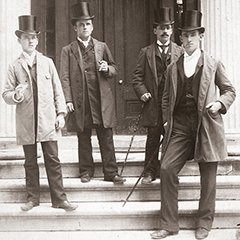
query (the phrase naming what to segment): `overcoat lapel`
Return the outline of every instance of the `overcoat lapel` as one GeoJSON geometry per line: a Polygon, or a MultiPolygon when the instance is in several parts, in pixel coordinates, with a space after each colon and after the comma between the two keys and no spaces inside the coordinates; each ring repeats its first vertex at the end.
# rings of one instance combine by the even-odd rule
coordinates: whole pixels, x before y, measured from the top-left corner
{"type": "MultiPolygon", "coordinates": [[[[214,61],[209,58],[208,59],[204,53],[202,53],[203,60],[204,62],[202,76],[201,81],[199,87],[198,104],[198,109],[201,114],[202,114],[205,101],[207,96],[207,92],[212,78],[212,74],[214,70],[214,61]]],[[[201,116],[202,115],[198,116],[201,117],[201,116]]]]}
{"type": "Polygon", "coordinates": [[[31,79],[30,73],[27,62],[24,60],[24,56],[22,55],[20,55],[20,57],[19,61],[23,68],[26,72],[28,75],[29,79],[31,79]]]}
{"type": "Polygon", "coordinates": [[[154,43],[155,44],[151,44],[147,52],[147,57],[149,65],[154,77],[156,85],[158,85],[157,73],[156,66],[156,59],[155,55],[156,53],[156,49],[155,51],[156,44],[154,43]]]}
{"type": "Polygon", "coordinates": [[[84,71],[83,66],[83,60],[81,51],[79,46],[77,40],[75,41],[71,44],[71,48],[74,55],[76,59],[81,70],[82,75],[84,71]]]}
{"type": "MultiPolygon", "coordinates": [[[[179,91],[182,93],[183,92],[184,82],[184,76],[183,59],[183,54],[176,63],[176,69],[177,67],[176,71],[174,71],[175,76],[173,76],[173,86],[174,94],[175,98],[177,98],[177,90],[178,92],[177,88],[180,87],[179,91]],[[179,79],[178,77],[178,71],[180,75],[179,79]],[[179,81],[181,82],[178,82],[179,81]]],[[[180,99],[176,99],[175,106],[178,103],[176,102],[180,99]]]]}
{"type": "MultiPolygon", "coordinates": [[[[92,37],[94,50],[96,62],[96,67],[98,66],[98,62],[101,60],[103,60],[102,57],[103,59],[101,52],[102,54],[102,48],[100,44],[98,44],[98,40],[97,40],[93,38],[92,37]]],[[[100,74],[97,68],[97,72],[96,70],[98,77],[99,80],[100,78],[100,74]]]]}

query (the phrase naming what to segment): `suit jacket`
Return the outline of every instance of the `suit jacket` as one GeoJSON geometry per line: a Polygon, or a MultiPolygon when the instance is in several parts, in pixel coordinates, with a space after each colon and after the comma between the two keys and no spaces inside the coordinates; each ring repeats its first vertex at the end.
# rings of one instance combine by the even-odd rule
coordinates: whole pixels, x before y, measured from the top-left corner
{"type": "MultiPolygon", "coordinates": [[[[159,84],[158,80],[156,64],[156,55],[157,53],[161,59],[162,57],[159,51],[156,52],[157,46],[156,48],[156,43],[154,43],[142,49],[140,53],[137,61],[137,65],[133,73],[132,79],[133,87],[138,98],[140,99],[143,94],[150,92],[153,97],[148,102],[144,103],[144,108],[142,114],[142,125],[147,126],[156,126],[158,122],[159,109],[158,104],[159,99],[158,98],[158,84],[159,84]]],[[[168,54],[167,59],[171,58],[171,62],[175,60],[180,56],[182,52],[182,48],[175,43],[171,42],[170,47],[170,54],[168,54]]],[[[165,72],[163,72],[161,77],[161,81],[166,79],[164,78],[165,72]]]]}
{"type": "Polygon", "coordinates": [[[38,115],[37,124],[38,122],[36,141],[35,138],[34,103],[33,97],[32,80],[28,67],[23,55],[20,55],[14,62],[10,64],[7,74],[7,79],[3,94],[2,93],[3,98],[7,104],[16,105],[16,128],[17,144],[24,145],[33,144],[37,141],[50,141],[57,140],[61,133],[61,131],[56,131],[55,124],[57,115],[60,113],[66,114],[66,105],[60,81],[56,69],[52,60],[42,55],[41,53],[37,52],[36,55],[36,64],[37,62],[36,71],[37,78],[38,100],[38,115]],[[16,85],[21,84],[28,85],[24,93],[24,98],[20,101],[16,101],[14,97],[16,85]]]}
{"type": "MultiPolygon", "coordinates": [[[[226,160],[227,155],[227,148],[222,114],[225,114],[235,99],[236,93],[235,89],[228,78],[224,67],[222,63],[213,58],[206,52],[202,51],[203,66],[201,80],[200,80],[197,104],[198,112],[198,125],[195,149],[194,154],[194,161],[202,161],[213,162],[226,160]],[[223,107],[216,115],[212,115],[206,108],[206,105],[216,101],[221,102],[223,107]]],[[[180,57],[178,61],[173,62],[167,69],[167,78],[163,95],[162,107],[163,113],[163,122],[167,124],[162,151],[162,156],[163,158],[166,151],[171,136],[173,123],[173,113],[176,102],[178,74],[179,70],[178,69],[179,62],[182,58],[180,57]]],[[[196,68],[200,68],[199,63],[196,68]]]]}
{"type": "MultiPolygon", "coordinates": [[[[85,98],[85,84],[84,75],[83,60],[79,45],[76,39],[75,41],[62,48],[61,58],[60,77],[66,102],[72,102],[74,106],[75,110],[76,123],[77,131],[83,131],[84,127],[85,98]]],[[[115,107],[115,103],[109,81],[109,79],[117,75],[117,69],[114,61],[109,49],[106,44],[95,39],[93,39],[94,51],[95,55],[96,67],[96,72],[99,83],[101,103],[101,111],[104,128],[110,128],[115,127],[117,122],[116,118],[115,107]],[[99,72],[98,69],[98,64],[97,66],[99,60],[104,60],[108,62],[109,68],[108,73],[99,72]]]]}

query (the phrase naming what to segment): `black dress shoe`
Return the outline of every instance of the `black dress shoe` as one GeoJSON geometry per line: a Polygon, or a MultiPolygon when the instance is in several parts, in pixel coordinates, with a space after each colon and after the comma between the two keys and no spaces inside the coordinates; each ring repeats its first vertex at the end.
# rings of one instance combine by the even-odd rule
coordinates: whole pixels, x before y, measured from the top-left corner
{"type": "Polygon", "coordinates": [[[200,227],[196,229],[195,236],[196,239],[201,240],[207,238],[209,234],[209,231],[207,229],[200,227]]]}
{"type": "Polygon", "coordinates": [[[112,181],[114,183],[122,183],[126,181],[127,180],[123,178],[117,174],[118,175],[116,175],[109,179],[107,178],[104,179],[104,181],[112,181]]]}
{"type": "Polygon", "coordinates": [[[153,183],[151,182],[155,180],[155,178],[154,178],[150,175],[145,177],[144,177],[141,182],[141,183],[145,185],[153,183]]]}
{"type": "Polygon", "coordinates": [[[91,178],[89,175],[90,174],[83,174],[85,175],[81,176],[81,182],[84,183],[90,182],[91,178]]]}
{"type": "Polygon", "coordinates": [[[162,239],[168,237],[166,236],[176,235],[179,233],[177,232],[172,232],[165,230],[158,230],[160,231],[156,231],[151,234],[151,238],[154,239],[162,239]]]}
{"type": "Polygon", "coordinates": [[[28,201],[28,202],[21,206],[21,210],[24,211],[28,211],[32,209],[34,207],[38,206],[40,205],[31,201],[28,201]]]}
{"type": "Polygon", "coordinates": [[[78,205],[76,205],[72,204],[67,201],[64,201],[58,205],[52,207],[55,208],[60,208],[65,210],[66,211],[72,211],[76,209],[77,207],[78,209],[78,205]]]}

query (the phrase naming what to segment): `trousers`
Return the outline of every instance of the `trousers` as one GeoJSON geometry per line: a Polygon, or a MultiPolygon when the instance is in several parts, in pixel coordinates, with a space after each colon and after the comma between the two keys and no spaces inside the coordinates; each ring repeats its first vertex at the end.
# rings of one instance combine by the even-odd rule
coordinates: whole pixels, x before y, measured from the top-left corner
{"type": "MultiPolygon", "coordinates": [[[[67,199],[63,186],[62,174],[60,162],[58,156],[58,148],[57,141],[48,141],[46,142],[41,142],[41,145],[43,153],[45,166],[48,180],[51,198],[52,204],[54,206],[56,206],[67,199]]],[[[25,170],[26,180],[27,200],[39,204],[40,198],[39,168],[37,161],[37,143],[30,145],[23,145],[23,148],[25,156],[25,161],[24,166],[25,170]]]]}
{"type": "MultiPolygon", "coordinates": [[[[161,203],[160,224],[160,228],[168,231],[175,232],[179,231],[178,216],[178,187],[179,183],[178,174],[194,151],[196,136],[196,130],[197,124],[196,117],[189,116],[185,116],[185,119],[180,120],[177,118],[174,119],[173,129],[169,144],[162,159],[160,172],[161,180],[161,203]]],[[[216,185],[216,179],[218,162],[198,162],[200,173],[200,180],[201,188],[199,205],[196,217],[196,228],[201,227],[210,230],[213,222],[215,211],[216,185]]]]}
{"type": "Polygon", "coordinates": [[[156,127],[148,127],[147,130],[148,130],[146,144],[145,158],[144,167],[146,168],[146,166],[151,159],[151,162],[148,167],[146,170],[145,168],[145,173],[144,175],[145,177],[150,176],[152,176],[154,180],[158,174],[159,176],[160,166],[160,162],[158,158],[159,154],[159,149],[158,144],[160,140],[161,135],[163,134],[162,127],[158,126],[154,126],[156,127]]]}
{"type": "MultiPolygon", "coordinates": [[[[114,145],[113,140],[113,133],[111,128],[105,128],[101,125],[95,127],[96,131],[102,159],[103,166],[104,180],[110,180],[118,173],[118,169],[116,161],[114,145]]],[[[94,163],[92,153],[92,146],[91,142],[92,128],[86,128],[81,132],[77,132],[78,142],[79,169],[80,177],[88,173],[91,178],[94,174],[94,163]]]]}

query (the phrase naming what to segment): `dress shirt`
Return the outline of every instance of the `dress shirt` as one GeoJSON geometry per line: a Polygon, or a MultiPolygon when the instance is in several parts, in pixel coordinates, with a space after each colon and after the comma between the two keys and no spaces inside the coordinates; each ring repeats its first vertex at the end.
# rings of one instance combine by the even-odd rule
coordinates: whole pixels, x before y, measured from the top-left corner
{"type": "Polygon", "coordinates": [[[193,54],[189,56],[185,50],[184,55],[184,72],[186,76],[187,77],[189,78],[190,77],[195,73],[196,67],[199,59],[201,55],[201,51],[200,49],[196,49],[193,53],[193,54]]]}
{"type": "Polygon", "coordinates": [[[33,65],[34,60],[36,55],[36,51],[35,51],[30,55],[25,52],[23,52],[23,55],[25,60],[31,68],[33,65]]]}
{"type": "Polygon", "coordinates": [[[78,40],[86,47],[87,47],[91,38],[89,35],[89,38],[85,41],[84,42],[81,38],[77,37],[78,40]]]}
{"type": "Polygon", "coordinates": [[[168,50],[170,42],[170,40],[169,40],[165,43],[163,44],[161,41],[157,40],[157,42],[158,48],[161,54],[163,50],[162,49],[160,46],[162,45],[163,46],[167,46],[164,53],[166,54],[168,50]]]}

